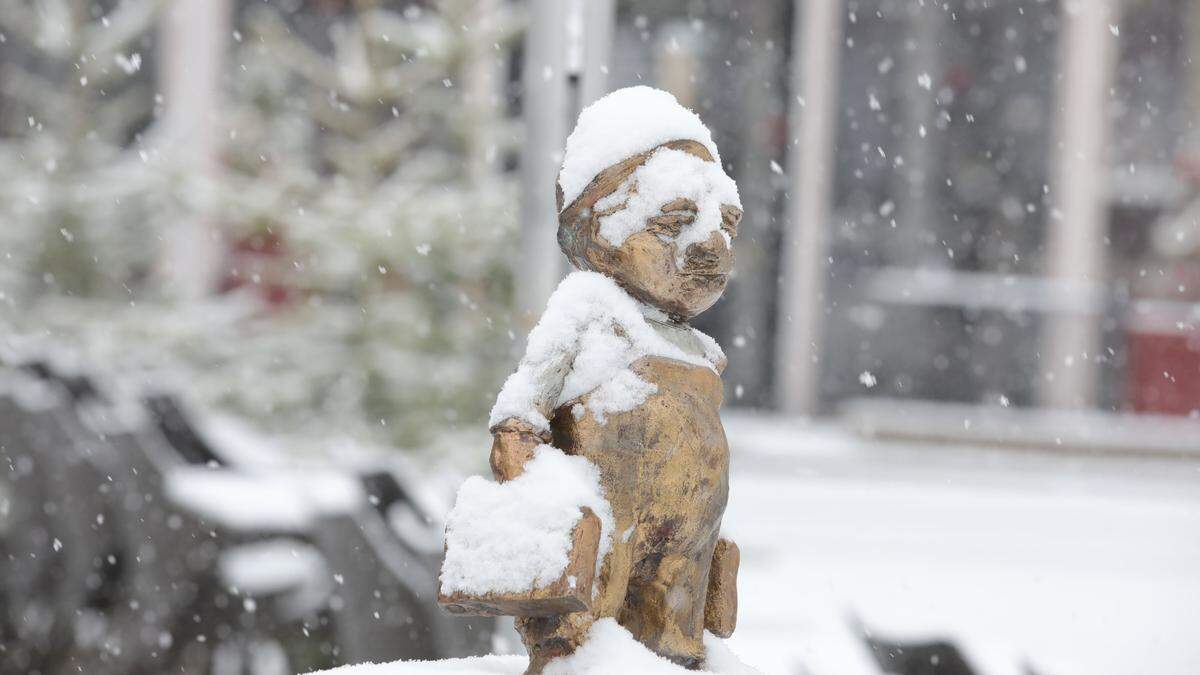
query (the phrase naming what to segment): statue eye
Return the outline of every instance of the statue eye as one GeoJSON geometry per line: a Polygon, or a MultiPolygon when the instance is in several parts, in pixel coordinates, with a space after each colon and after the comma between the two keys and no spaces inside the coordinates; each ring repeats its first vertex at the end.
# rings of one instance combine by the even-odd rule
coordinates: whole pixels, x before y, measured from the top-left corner
{"type": "Polygon", "coordinates": [[[675,212],[688,212],[695,214],[698,208],[696,203],[693,200],[683,197],[674,200],[663,205],[660,210],[665,214],[675,212]]]}
{"type": "Polygon", "coordinates": [[[722,205],[720,208],[722,216],[722,229],[731,237],[736,237],[738,232],[738,226],[742,217],[742,210],[732,205],[722,205]]]}
{"type": "Polygon", "coordinates": [[[684,225],[691,224],[695,219],[695,214],[679,213],[672,213],[664,215],[650,218],[648,222],[647,230],[654,234],[663,236],[673,238],[679,235],[684,225]]]}
{"type": "Polygon", "coordinates": [[[670,238],[678,236],[682,230],[683,226],[693,223],[697,216],[697,207],[694,201],[686,198],[678,198],[662,206],[660,210],[664,215],[649,218],[647,228],[651,233],[670,238]]]}

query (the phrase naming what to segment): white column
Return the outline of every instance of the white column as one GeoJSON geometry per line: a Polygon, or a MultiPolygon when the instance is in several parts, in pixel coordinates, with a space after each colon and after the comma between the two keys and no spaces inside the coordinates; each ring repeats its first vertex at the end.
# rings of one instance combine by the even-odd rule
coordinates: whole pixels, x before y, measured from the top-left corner
{"type": "Polygon", "coordinates": [[[788,202],[788,221],[783,235],[781,296],[776,349],[776,399],[786,413],[810,415],[818,412],[821,340],[825,317],[825,292],[828,250],[827,244],[837,125],[838,93],[837,87],[843,19],[842,0],[797,0],[795,7],[794,45],[793,52],[788,169],[791,179],[788,202]]]}
{"type": "Polygon", "coordinates": [[[939,39],[943,33],[948,14],[942,6],[931,3],[910,3],[904,10],[907,34],[904,41],[913,40],[913,49],[906,48],[898,54],[902,118],[904,126],[904,139],[897,145],[905,164],[892,172],[892,193],[896,199],[898,228],[891,229],[886,245],[892,248],[890,257],[899,265],[916,268],[947,268],[953,266],[943,251],[934,252],[926,245],[924,234],[940,232],[935,201],[939,185],[934,173],[939,170],[938,161],[942,134],[927,132],[936,129],[937,105],[937,87],[926,89],[918,85],[919,79],[937,73],[944,62],[939,39]]]}
{"type": "MultiPolygon", "coordinates": [[[[611,48],[616,19],[615,0],[576,0],[579,4],[582,32],[582,49],[579,78],[578,97],[576,107],[580,110],[608,92],[608,78],[611,55],[611,48]]],[[[575,119],[570,119],[567,125],[572,125],[575,119]]]]}
{"type": "Polygon", "coordinates": [[[565,269],[565,261],[557,245],[556,181],[567,133],[568,93],[565,69],[567,4],[561,0],[531,0],[529,4],[530,22],[525,40],[524,93],[522,102],[526,136],[522,157],[521,223],[520,250],[515,266],[518,311],[529,326],[537,319],[565,269]]]}
{"type": "MultiPolygon", "coordinates": [[[[1067,289],[1104,281],[1109,214],[1108,187],[1110,168],[1107,152],[1109,133],[1108,101],[1117,51],[1115,0],[1067,0],[1063,3],[1059,50],[1060,75],[1055,108],[1055,131],[1050,192],[1051,203],[1045,252],[1045,271],[1067,289]]],[[[1095,361],[1100,349],[1100,328],[1096,317],[1083,314],[1060,314],[1047,317],[1041,356],[1041,403],[1051,407],[1088,407],[1096,402],[1097,370],[1095,361]]]]}
{"type": "Polygon", "coordinates": [[[1185,55],[1188,65],[1186,69],[1188,81],[1187,114],[1191,124],[1187,132],[1189,137],[1187,148],[1193,156],[1200,155],[1200,3],[1190,2],[1184,10],[1186,24],[1185,29],[1185,55]]]}
{"type": "Polygon", "coordinates": [[[523,104],[526,138],[522,160],[521,253],[516,268],[517,304],[523,320],[530,326],[538,318],[551,294],[567,269],[567,263],[557,244],[556,182],[566,138],[580,109],[605,93],[615,13],[614,0],[530,0],[530,21],[525,44],[524,97],[523,104]]]}
{"type": "MultiPolygon", "coordinates": [[[[220,172],[219,155],[221,141],[217,124],[220,108],[222,80],[226,63],[226,48],[231,35],[231,9],[229,0],[173,0],[165,9],[161,24],[159,88],[163,98],[163,112],[158,124],[159,151],[169,167],[179,171],[190,183],[186,189],[204,191],[212,185],[220,172]]],[[[222,252],[222,242],[210,214],[206,213],[202,199],[192,199],[200,208],[187,209],[165,238],[158,271],[168,293],[185,298],[196,298],[209,293],[216,284],[222,252]]]]}
{"type": "Polygon", "coordinates": [[[497,170],[495,147],[497,142],[495,130],[500,104],[500,84],[504,64],[493,47],[493,32],[491,27],[496,21],[497,0],[476,0],[466,8],[465,14],[469,27],[469,34],[475,37],[466,46],[462,71],[464,96],[462,104],[469,123],[466,128],[467,162],[467,175],[472,185],[479,186],[486,182],[497,170]]]}
{"type": "Polygon", "coordinates": [[[772,273],[770,261],[774,254],[773,211],[777,197],[771,165],[777,151],[770,123],[766,122],[764,112],[786,105],[787,98],[782,85],[775,82],[780,73],[787,73],[782,43],[787,33],[779,23],[785,14],[778,3],[767,0],[752,0],[742,3],[740,25],[751,32],[753,43],[736,72],[739,81],[726,93],[737,120],[735,137],[740,146],[733,172],[738,182],[744,214],[734,246],[735,270],[727,292],[725,313],[729,318],[732,344],[727,354],[729,361],[725,376],[737,399],[744,405],[760,407],[770,400],[770,366],[774,337],[770,332],[769,299],[778,288],[778,281],[772,273]]]}

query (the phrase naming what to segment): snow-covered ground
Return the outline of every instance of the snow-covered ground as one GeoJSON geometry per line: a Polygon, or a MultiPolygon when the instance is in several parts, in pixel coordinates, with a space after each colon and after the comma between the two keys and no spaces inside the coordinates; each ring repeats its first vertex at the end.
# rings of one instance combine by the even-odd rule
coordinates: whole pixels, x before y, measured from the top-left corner
{"type": "Polygon", "coordinates": [[[730,415],[726,425],[734,453],[732,491],[724,528],[742,547],[739,626],[729,645],[747,662],[769,674],[854,675],[867,670],[867,655],[848,627],[855,621],[888,638],[948,637],[960,641],[989,673],[1013,672],[1024,661],[1045,675],[1193,675],[1200,672],[1200,461],[1052,453],[865,441],[833,427],[811,427],[775,419],[730,415]]]}
{"type": "MultiPolygon", "coordinates": [[[[734,413],[725,417],[733,453],[732,490],[724,531],[741,546],[739,625],[728,645],[737,656],[766,675],[878,675],[880,671],[858,635],[858,625],[887,640],[950,639],[961,647],[980,675],[1026,675],[1021,666],[1030,665],[1038,675],[1196,675],[1200,665],[1200,460],[1107,453],[1099,455],[867,440],[839,427],[734,413]]],[[[337,672],[519,672],[524,662],[520,657],[491,657],[487,661],[446,663],[434,669],[419,665],[364,667],[337,672]]]]}

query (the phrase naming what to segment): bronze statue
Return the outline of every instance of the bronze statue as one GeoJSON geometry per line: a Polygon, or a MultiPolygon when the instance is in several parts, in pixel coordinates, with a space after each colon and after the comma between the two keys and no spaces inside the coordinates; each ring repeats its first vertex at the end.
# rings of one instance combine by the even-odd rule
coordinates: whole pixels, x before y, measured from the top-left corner
{"type": "MultiPolygon", "coordinates": [[[[651,651],[687,668],[698,669],[705,663],[704,630],[727,638],[735,627],[738,547],[718,535],[728,495],[728,448],[719,415],[725,359],[716,344],[686,322],[713,305],[723,293],[733,266],[731,243],[742,215],[734,184],[723,172],[707,130],[668,94],[640,87],[616,92],[584,112],[572,141],[591,115],[594,134],[607,131],[605,115],[646,115],[645,106],[660,105],[686,122],[678,139],[667,126],[642,135],[650,140],[669,136],[598,171],[584,186],[576,175],[573,190],[559,186],[559,245],[578,271],[559,288],[592,284],[615,282],[610,298],[577,324],[590,332],[570,343],[571,328],[553,334],[560,344],[583,344],[526,358],[505,389],[520,390],[522,404],[514,406],[503,391],[493,414],[491,468],[501,484],[518,478],[543,446],[585,459],[597,468],[600,488],[611,512],[608,539],[602,542],[597,516],[586,508],[572,534],[569,562],[559,579],[522,593],[443,593],[439,600],[452,612],[512,614],[531,657],[528,673],[538,673],[553,659],[573,653],[597,619],[613,618],[651,651]],[[611,377],[593,362],[626,348],[612,381],[586,391],[595,373],[611,377]],[[607,320],[604,304],[637,307],[639,316],[607,320]],[[588,351],[587,340],[616,345],[588,351]]],[[[543,322],[573,296],[551,301],[543,322]]],[[[571,142],[563,173],[570,168],[571,142]]]]}

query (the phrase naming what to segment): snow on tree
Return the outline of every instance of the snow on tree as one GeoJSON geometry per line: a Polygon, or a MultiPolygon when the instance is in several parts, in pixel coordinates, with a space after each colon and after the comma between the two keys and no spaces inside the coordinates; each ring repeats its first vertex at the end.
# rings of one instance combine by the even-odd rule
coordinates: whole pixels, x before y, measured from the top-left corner
{"type": "Polygon", "coordinates": [[[123,293],[123,286],[150,264],[153,249],[141,243],[148,234],[148,220],[138,217],[137,193],[146,191],[157,179],[144,166],[140,133],[150,121],[154,107],[153,92],[142,62],[162,1],[128,0],[118,3],[92,3],[79,0],[15,1],[0,6],[0,78],[5,82],[0,102],[0,256],[0,301],[9,306],[49,295],[110,295],[123,293]]]}
{"type": "Polygon", "coordinates": [[[295,412],[303,415],[311,404],[343,419],[352,410],[365,429],[381,429],[383,438],[400,442],[420,441],[435,425],[486,412],[488,386],[498,380],[507,352],[505,310],[510,300],[515,194],[503,164],[512,148],[516,130],[505,111],[499,83],[518,24],[505,5],[458,0],[439,4],[437,12],[411,5],[400,11],[368,6],[334,16],[325,36],[272,8],[257,5],[248,9],[234,59],[233,108],[228,118],[228,222],[237,223],[236,234],[256,242],[277,242],[283,265],[274,280],[298,297],[296,307],[272,317],[267,339],[286,349],[269,348],[265,372],[286,371],[278,400],[287,406],[298,385],[321,400],[303,401],[295,412]]]}
{"type": "Polygon", "coordinates": [[[367,3],[328,3],[300,12],[277,3],[245,5],[228,40],[225,102],[221,112],[222,168],[214,185],[173,172],[154,147],[155,95],[142,60],[150,58],[158,1],[126,0],[105,15],[89,2],[9,3],[0,12],[5,50],[36,66],[24,79],[7,75],[12,95],[0,111],[6,126],[0,141],[0,255],[17,262],[0,270],[0,318],[36,344],[58,343],[116,371],[178,382],[203,403],[225,408],[268,427],[351,435],[374,442],[417,446],[460,420],[483,420],[509,360],[508,311],[515,251],[515,192],[510,168],[517,132],[504,91],[511,44],[520,32],[520,19],[507,3],[450,0],[430,9],[411,2],[393,8],[367,3]],[[171,216],[199,208],[215,214],[229,245],[220,295],[191,304],[167,297],[150,274],[171,216]]]}

